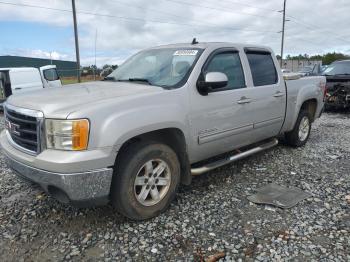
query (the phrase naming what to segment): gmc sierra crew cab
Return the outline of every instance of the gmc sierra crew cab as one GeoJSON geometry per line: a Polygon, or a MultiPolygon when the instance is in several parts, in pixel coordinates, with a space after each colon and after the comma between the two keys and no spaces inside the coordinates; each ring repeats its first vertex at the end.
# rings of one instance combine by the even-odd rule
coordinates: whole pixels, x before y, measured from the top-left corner
{"type": "Polygon", "coordinates": [[[198,175],[250,155],[272,147],[278,144],[277,137],[284,135],[288,144],[296,147],[303,146],[309,138],[312,122],[321,115],[324,103],[325,76],[301,77],[291,74],[283,76],[273,52],[269,47],[226,43],[194,43],[190,44],[178,44],[156,47],[140,51],[125,62],[102,81],[71,85],[57,89],[49,89],[10,97],[5,104],[5,115],[6,129],[1,133],[0,144],[11,168],[21,176],[41,185],[44,190],[61,202],[84,205],[112,203],[120,213],[132,219],[140,220],[155,216],[166,209],[175,195],[179,184],[189,184],[193,175],[198,175]]]}

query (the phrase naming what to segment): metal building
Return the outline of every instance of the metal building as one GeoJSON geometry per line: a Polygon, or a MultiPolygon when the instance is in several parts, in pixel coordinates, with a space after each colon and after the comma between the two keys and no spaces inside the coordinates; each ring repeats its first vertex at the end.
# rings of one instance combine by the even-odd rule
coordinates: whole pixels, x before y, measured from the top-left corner
{"type": "Polygon", "coordinates": [[[63,77],[75,77],[76,75],[76,70],[77,66],[76,62],[71,61],[55,60],[36,58],[16,56],[0,56],[0,68],[17,67],[33,67],[38,68],[42,66],[49,65],[51,64],[56,65],[59,75],[63,77]]]}

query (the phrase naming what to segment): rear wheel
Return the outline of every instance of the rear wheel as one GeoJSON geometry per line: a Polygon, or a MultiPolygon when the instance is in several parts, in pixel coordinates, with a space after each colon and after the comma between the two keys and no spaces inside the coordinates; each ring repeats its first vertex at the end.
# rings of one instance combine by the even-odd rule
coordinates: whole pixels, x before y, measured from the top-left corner
{"type": "Polygon", "coordinates": [[[169,205],[172,200],[175,196],[180,180],[180,167],[177,155],[169,146],[163,144],[153,143],[139,143],[131,146],[119,157],[115,168],[115,172],[112,183],[111,194],[112,203],[120,213],[132,219],[139,220],[147,219],[155,216],[164,211],[169,205]]]}
{"type": "Polygon", "coordinates": [[[300,147],[304,145],[307,141],[310,135],[311,129],[311,118],[308,112],[304,110],[300,111],[300,112],[294,127],[292,131],[285,134],[285,137],[288,144],[295,147],[300,147]]]}

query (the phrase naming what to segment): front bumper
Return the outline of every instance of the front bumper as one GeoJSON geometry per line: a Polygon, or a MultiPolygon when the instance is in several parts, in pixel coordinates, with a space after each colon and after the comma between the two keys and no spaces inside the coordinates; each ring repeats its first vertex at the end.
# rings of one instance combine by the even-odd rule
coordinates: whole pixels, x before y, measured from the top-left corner
{"type": "Polygon", "coordinates": [[[87,206],[105,204],[109,199],[110,190],[113,172],[112,166],[111,149],[107,148],[80,152],[74,152],[54,150],[46,150],[36,156],[25,153],[11,145],[6,135],[6,130],[0,134],[0,148],[7,161],[9,167],[13,169],[19,176],[38,184],[47,192],[55,198],[64,203],[69,203],[81,206],[87,206]]]}
{"type": "Polygon", "coordinates": [[[5,154],[6,161],[9,167],[17,173],[20,177],[38,184],[48,193],[61,202],[66,203],[70,203],[82,206],[99,205],[107,203],[109,199],[110,188],[113,171],[113,168],[106,168],[77,173],[64,174],[51,172],[35,168],[22,163],[5,154]]]}

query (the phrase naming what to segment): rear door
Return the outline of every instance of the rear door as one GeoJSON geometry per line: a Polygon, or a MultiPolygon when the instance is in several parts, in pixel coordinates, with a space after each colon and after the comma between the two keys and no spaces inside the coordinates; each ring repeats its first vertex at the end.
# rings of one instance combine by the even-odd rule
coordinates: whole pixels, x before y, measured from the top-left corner
{"type": "Polygon", "coordinates": [[[35,90],[42,89],[43,87],[42,81],[39,72],[39,70],[33,68],[33,70],[10,70],[9,74],[11,83],[12,94],[15,94],[25,92],[29,92],[35,90]]]}
{"type": "Polygon", "coordinates": [[[251,117],[254,124],[254,137],[256,141],[259,141],[277,135],[282,127],[285,116],[286,96],[286,91],[284,81],[277,72],[277,60],[273,58],[272,53],[268,50],[253,48],[245,48],[246,57],[249,67],[252,80],[247,88],[249,90],[247,97],[252,100],[249,105],[251,117]]]}

